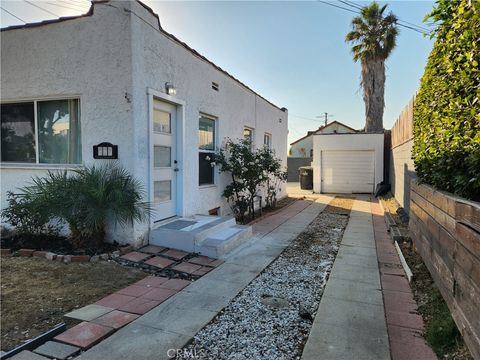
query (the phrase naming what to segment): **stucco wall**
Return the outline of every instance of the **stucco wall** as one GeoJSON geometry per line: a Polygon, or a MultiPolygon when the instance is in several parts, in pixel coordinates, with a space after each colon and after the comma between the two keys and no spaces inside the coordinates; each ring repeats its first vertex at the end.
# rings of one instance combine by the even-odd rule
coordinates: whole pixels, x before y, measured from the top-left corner
{"type": "MultiPolygon", "coordinates": [[[[38,27],[1,32],[1,91],[2,101],[6,101],[54,99],[69,96],[78,96],[80,100],[82,143],[82,159],[84,164],[94,163],[92,146],[106,140],[119,145],[119,161],[129,170],[133,170],[133,159],[130,155],[133,149],[133,138],[132,105],[124,96],[132,93],[130,32],[129,31],[130,16],[118,14],[112,7],[96,5],[94,15],[38,27]]],[[[49,169],[60,169],[65,167],[47,165],[23,164],[19,165],[1,164],[1,203],[2,209],[6,204],[5,193],[29,182],[32,176],[42,176],[49,169]]],[[[115,239],[122,242],[130,240],[132,236],[131,229],[117,229],[115,239]]]]}
{"type": "MultiPolygon", "coordinates": [[[[119,162],[149,188],[149,112],[148,89],[164,92],[166,82],[171,82],[177,90],[176,98],[184,102],[184,136],[183,153],[179,161],[180,175],[183,179],[183,216],[203,213],[212,208],[222,205],[222,213],[228,213],[229,209],[221,195],[228,180],[228,176],[218,174],[215,186],[200,188],[198,184],[198,117],[201,112],[216,116],[218,120],[218,143],[219,147],[226,137],[242,139],[244,126],[255,128],[255,145],[263,146],[263,132],[271,133],[273,147],[286,166],[288,113],[277,108],[185,48],[160,31],[156,17],[137,2],[113,1],[107,3],[95,3],[93,16],[38,27],[2,32],[2,100],[37,99],[47,96],[55,97],[79,95],[81,100],[82,145],[83,163],[93,163],[92,146],[105,140],[119,145],[119,162]],[[211,88],[212,80],[221,86],[218,92],[211,88]]],[[[46,167],[38,165],[21,166],[23,170],[19,171],[18,167],[2,164],[1,184],[2,208],[5,204],[5,192],[23,185],[34,175],[43,175],[46,167]]],[[[148,224],[138,224],[132,229],[118,230],[114,236],[118,242],[131,242],[140,239],[148,228],[148,224]]],[[[284,185],[280,196],[287,195],[284,185]]]]}
{"type": "Polygon", "coordinates": [[[331,150],[371,150],[375,151],[375,185],[383,181],[383,169],[384,147],[384,134],[372,134],[358,133],[356,134],[330,134],[314,135],[313,139],[314,147],[314,157],[312,162],[314,181],[314,192],[321,192],[321,152],[331,150]]]}
{"type": "Polygon", "coordinates": [[[402,207],[404,207],[408,214],[410,210],[410,188],[411,180],[416,178],[414,163],[412,159],[412,154],[413,139],[393,148],[390,153],[390,177],[391,191],[395,198],[402,207]]]}
{"type": "MultiPolygon", "coordinates": [[[[226,75],[220,72],[210,64],[202,60],[158,30],[157,26],[149,26],[135,16],[132,21],[134,65],[134,94],[133,98],[137,127],[137,142],[142,151],[137,151],[136,173],[147,174],[146,151],[145,146],[148,134],[145,121],[148,110],[148,101],[145,95],[148,88],[163,92],[166,81],[172,83],[177,91],[176,98],[185,102],[184,134],[186,143],[183,147],[183,157],[179,165],[179,176],[183,176],[184,215],[205,213],[210,209],[222,205],[222,213],[231,212],[221,195],[229,180],[228,174],[216,174],[216,182],[214,186],[202,187],[198,186],[198,119],[201,112],[217,117],[217,145],[221,146],[227,137],[234,139],[242,138],[245,125],[254,129],[254,140],[257,147],[263,146],[263,136],[265,132],[272,134],[272,144],[278,156],[286,163],[288,113],[273,106],[226,75]],[[212,81],[219,84],[219,92],[212,89],[212,81]]],[[[133,12],[154,24],[154,17],[138,3],[133,3],[133,12]]],[[[287,194],[283,188],[281,196],[287,194]]]]}
{"type": "Polygon", "coordinates": [[[311,135],[303,139],[292,145],[289,152],[289,156],[293,158],[310,158],[310,153],[313,148],[313,135],[311,135]]]}

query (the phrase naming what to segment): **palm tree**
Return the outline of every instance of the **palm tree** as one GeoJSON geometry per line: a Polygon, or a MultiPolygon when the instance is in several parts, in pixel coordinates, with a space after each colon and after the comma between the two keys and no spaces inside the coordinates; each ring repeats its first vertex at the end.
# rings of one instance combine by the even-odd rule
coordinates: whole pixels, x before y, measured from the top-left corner
{"type": "Polygon", "coordinates": [[[361,10],[361,15],[356,17],[352,21],[352,31],[347,34],[345,41],[353,43],[352,50],[353,58],[355,62],[360,61],[362,78],[361,83],[365,105],[366,124],[365,128],[365,132],[377,132],[383,130],[384,95],[385,75],[385,61],[393,50],[396,44],[396,38],[398,33],[397,22],[397,17],[390,12],[388,15],[384,16],[387,5],[381,7],[375,1],[361,10]]]}

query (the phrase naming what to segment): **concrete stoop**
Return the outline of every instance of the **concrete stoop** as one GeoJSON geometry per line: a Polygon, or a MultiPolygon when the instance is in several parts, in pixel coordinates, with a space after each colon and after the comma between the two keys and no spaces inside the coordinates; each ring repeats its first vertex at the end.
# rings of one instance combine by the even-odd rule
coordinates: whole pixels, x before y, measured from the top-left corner
{"type": "Polygon", "coordinates": [[[176,218],[161,223],[150,232],[149,243],[155,245],[173,248],[186,251],[199,253],[205,256],[216,258],[222,258],[242,244],[252,236],[252,226],[237,225],[234,217],[226,216],[214,216],[196,215],[188,218],[176,218]]]}

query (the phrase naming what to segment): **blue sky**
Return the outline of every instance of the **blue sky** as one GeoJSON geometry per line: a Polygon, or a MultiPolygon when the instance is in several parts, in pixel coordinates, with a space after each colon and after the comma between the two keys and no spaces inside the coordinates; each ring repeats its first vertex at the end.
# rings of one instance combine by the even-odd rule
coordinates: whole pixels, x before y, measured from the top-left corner
{"type": "MultiPolygon", "coordinates": [[[[345,35],[350,29],[350,22],[355,14],[316,1],[278,1],[262,2],[226,1],[220,2],[202,1],[188,2],[184,1],[166,2],[148,0],[144,1],[158,13],[163,27],[268,99],[278,105],[289,109],[289,143],[321,125],[322,121],[315,118],[325,112],[335,115],[330,119],[340,121],[355,128],[364,127],[364,107],[360,87],[360,65],[353,62],[350,52],[350,46],[344,42],[345,35]]],[[[417,90],[425,64],[433,43],[428,37],[408,29],[400,28],[397,47],[387,61],[386,102],[383,126],[390,128],[402,109],[417,90]]],[[[424,26],[422,19],[433,7],[433,1],[389,1],[389,8],[402,20],[424,26]]],[[[28,22],[46,19],[54,16],[23,1],[7,1],[1,3],[2,7],[28,22]]],[[[82,13],[82,9],[88,9],[88,1],[56,0],[54,5],[40,1],[32,1],[45,9],[62,16],[82,13]]],[[[1,27],[22,23],[2,10],[1,15],[1,27]]],[[[347,7],[339,2],[331,2],[337,5],[347,7]]],[[[363,6],[368,2],[355,2],[363,6]]]]}

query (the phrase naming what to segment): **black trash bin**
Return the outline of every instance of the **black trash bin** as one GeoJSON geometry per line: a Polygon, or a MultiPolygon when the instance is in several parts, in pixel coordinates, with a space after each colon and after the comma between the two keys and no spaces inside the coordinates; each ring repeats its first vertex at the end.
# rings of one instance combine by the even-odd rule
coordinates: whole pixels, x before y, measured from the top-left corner
{"type": "Polygon", "coordinates": [[[300,167],[299,170],[299,176],[300,188],[303,190],[313,190],[313,168],[311,167],[300,167]]]}

